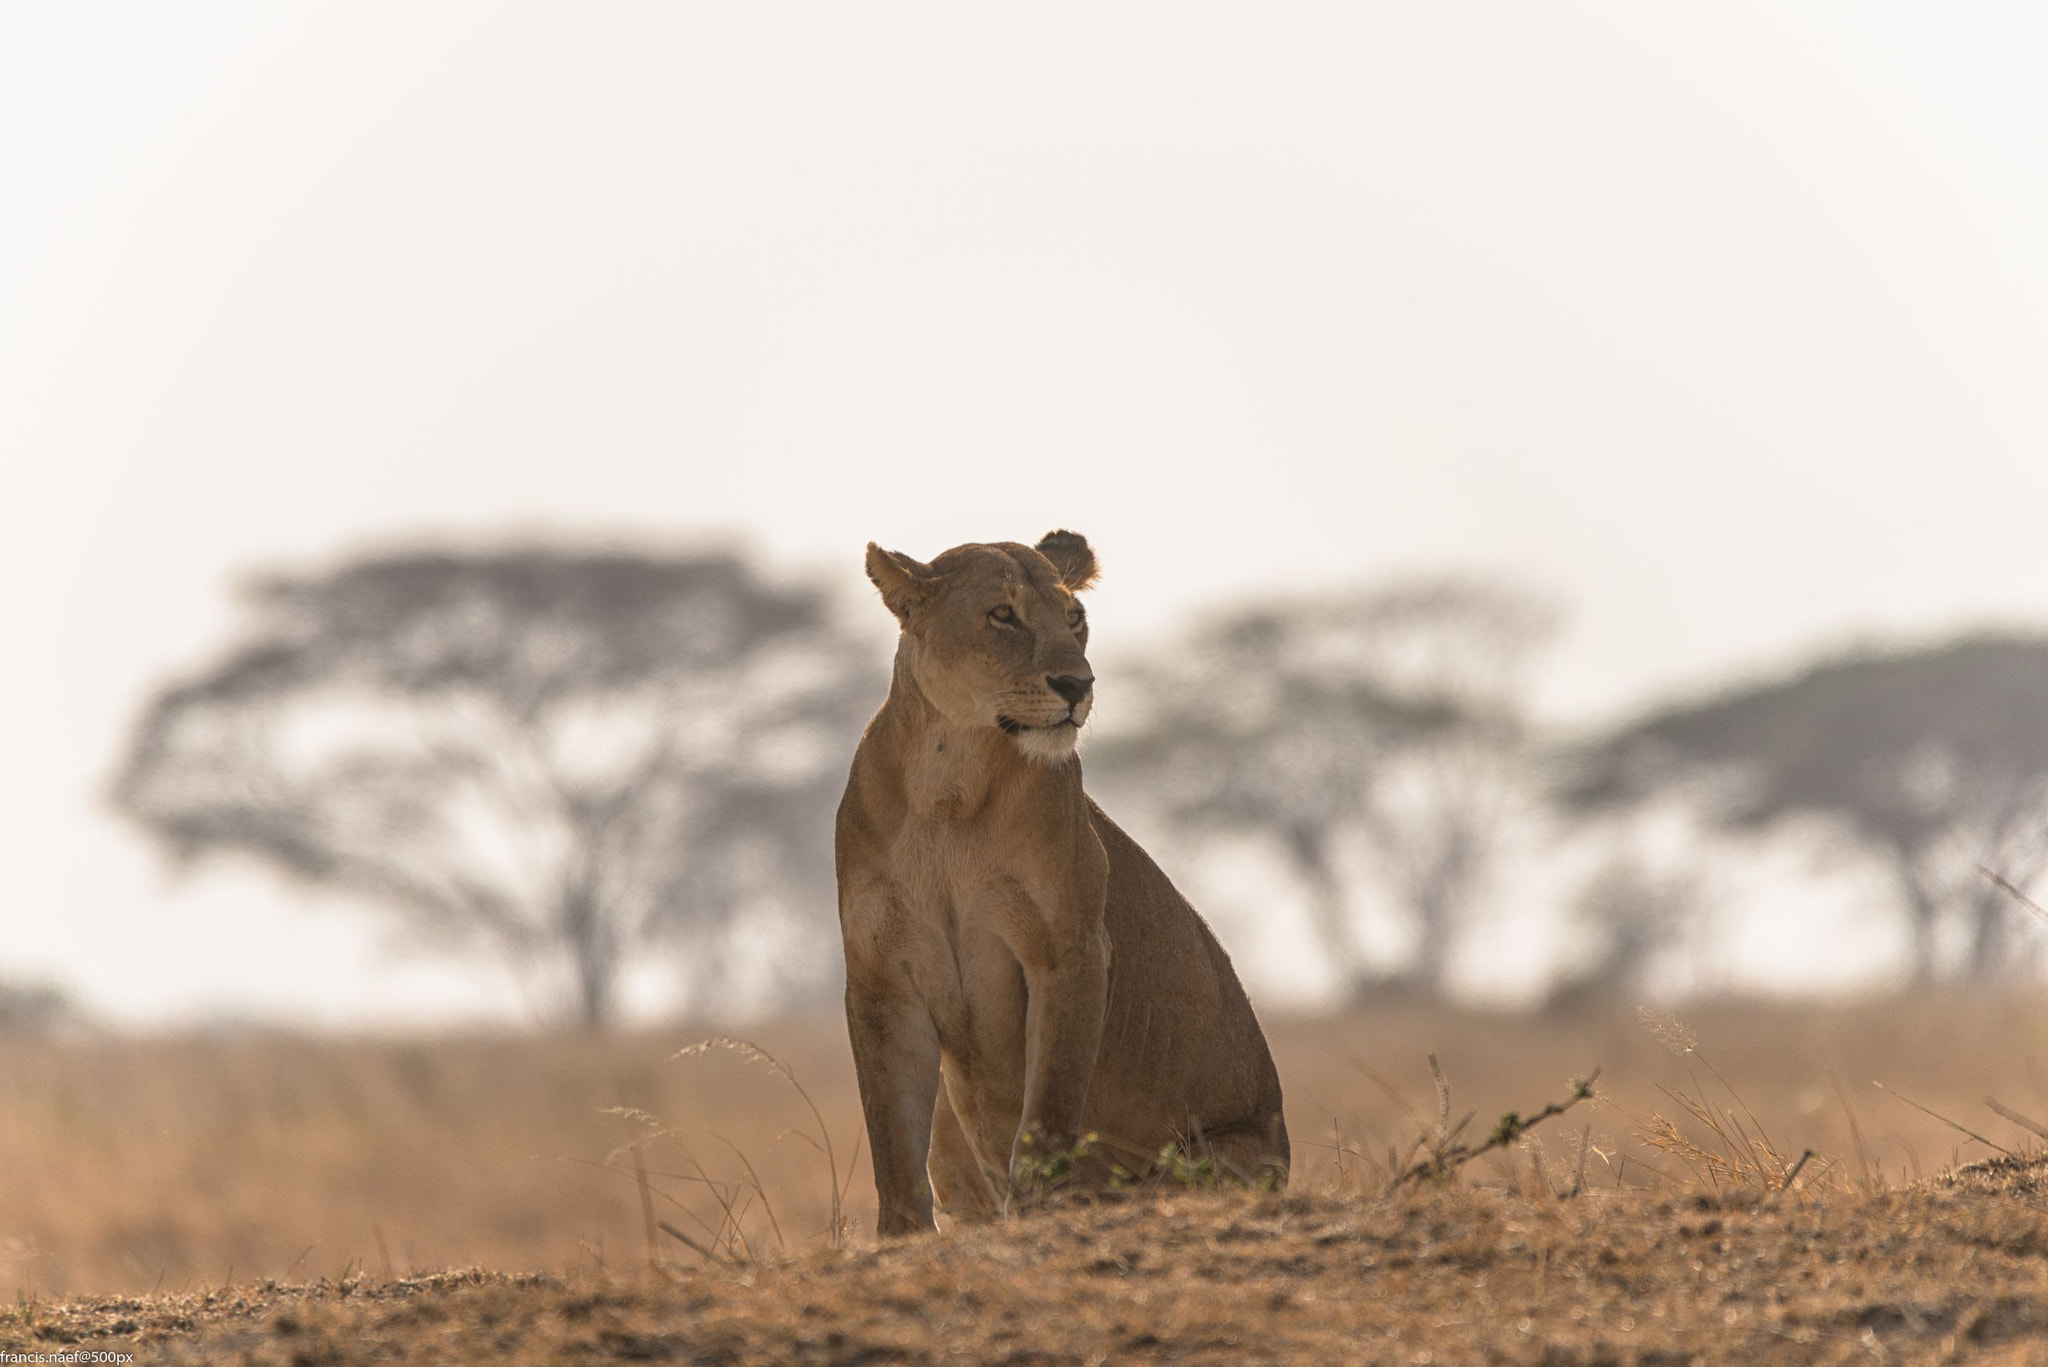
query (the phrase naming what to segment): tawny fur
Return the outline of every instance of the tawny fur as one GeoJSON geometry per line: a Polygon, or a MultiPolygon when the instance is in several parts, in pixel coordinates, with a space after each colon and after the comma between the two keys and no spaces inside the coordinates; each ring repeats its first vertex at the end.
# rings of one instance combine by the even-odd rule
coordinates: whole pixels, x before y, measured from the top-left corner
{"type": "Polygon", "coordinates": [[[1224,1171],[1250,1181],[1284,1178],[1289,1155],[1278,1077],[1257,1019],[1221,946],[1152,860],[1085,795],[1075,741],[1092,705],[1085,616],[1075,594],[1095,580],[1096,558],[1080,535],[1055,531],[1033,548],[1015,543],[963,544],[925,564],[870,545],[867,571],[902,628],[890,693],[861,739],[836,824],[836,858],[847,975],[846,1004],[885,1235],[933,1228],[934,1204],[960,1218],[988,1217],[1009,1205],[1022,1158],[1068,1151],[1086,1134],[1098,1137],[1071,1180],[1106,1181],[1114,1167],[1141,1174],[1167,1144],[1200,1145],[1224,1171]]]}

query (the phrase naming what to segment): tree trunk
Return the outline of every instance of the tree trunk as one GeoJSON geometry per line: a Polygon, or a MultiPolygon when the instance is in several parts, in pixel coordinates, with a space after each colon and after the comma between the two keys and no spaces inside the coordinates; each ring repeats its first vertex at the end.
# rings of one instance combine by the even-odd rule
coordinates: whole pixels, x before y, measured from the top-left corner
{"type": "Polygon", "coordinates": [[[610,1027],[613,1014],[613,973],[610,966],[591,954],[579,953],[576,966],[579,1015],[581,1025],[587,1030],[600,1031],[610,1027]]]}
{"type": "Polygon", "coordinates": [[[1329,854],[1327,833],[1320,828],[1298,824],[1287,831],[1286,845],[1308,894],[1308,908],[1311,926],[1329,958],[1337,980],[1340,1001],[1347,1004],[1358,995],[1366,976],[1364,963],[1351,922],[1349,904],[1329,854]]]}
{"type": "Polygon", "coordinates": [[[1414,977],[1432,995],[1443,996],[1454,942],[1475,887],[1484,845],[1475,822],[1469,817],[1468,812],[1446,812],[1419,838],[1435,840],[1415,854],[1408,881],[1407,898],[1417,922],[1418,945],[1414,977]]]}
{"type": "Polygon", "coordinates": [[[615,927],[610,924],[593,877],[583,868],[566,877],[562,891],[559,923],[564,947],[571,960],[576,998],[577,1019],[583,1028],[596,1031],[608,1028],[613,1022],[619,956],[615,927]]]}
{"type": "Polygon", "coordinates": [[[1908,855],[1901,853],[1896,862],[1896,870],[1908,919],[1909,971],[1914,986],[1927,986],[1939,978],[1938,916],[1940,906],[1924,886],[1908,855]]]}
{"type": "Polygon", "coordinates": [[[2026,889],[2040,873],[2044,858],[2038,833],[2038,805],[2021,798],[2010,803],[1983,841],[1985,853],[1969,903],[1971,937],[1966,968],[1972,982],[2016,981],[2026,976],[2036,965],[2041,937],[2027,934],[2031,912],[2022,897],[1984,874],[1992,872],[2016,889],[2026,889]]]}
{"type": "Polygon", "coordinates": [[[1986,887],[1971,899],[1971,939],[1966,967],[1969,980],[1977,985],[2022,980],[2035,966],[2038,956],[2037,941],[2026,940],[2021,907],[2007,890],[1986,881],[1986,887]]]}
{"type": "Polygon", "coordinates": [[[1417,897],[1414,903],[1419,933],[1414,975],[1418,985],[1434,996],[1442,996],[1447,976],[1452,939],[1452,915],[1444,898],[1432,889],[1417,897]]]}

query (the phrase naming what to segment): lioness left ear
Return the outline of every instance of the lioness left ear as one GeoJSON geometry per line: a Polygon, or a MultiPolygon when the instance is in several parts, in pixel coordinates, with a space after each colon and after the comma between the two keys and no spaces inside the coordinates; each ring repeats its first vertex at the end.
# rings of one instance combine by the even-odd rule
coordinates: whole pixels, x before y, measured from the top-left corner
{"type": "Polygon", "coordinates": [[[912,613],[926,602],[937,583],[937,577],[931,567],[900,553],[885,550],[871,541],[867,546],[865,563],[868,575],[879,591],[887,607],[903,626],[908,626],[912,613]]]}
{"type": "Polygon", "coordinates": [[[1074,592],[1085,590],[1094,584],[1100,572],[1096,558],[1083,535],[1067,530],[1057,530],[1047,534],[1035,548],[1052,562],[1066,588],[1074,592]]]}

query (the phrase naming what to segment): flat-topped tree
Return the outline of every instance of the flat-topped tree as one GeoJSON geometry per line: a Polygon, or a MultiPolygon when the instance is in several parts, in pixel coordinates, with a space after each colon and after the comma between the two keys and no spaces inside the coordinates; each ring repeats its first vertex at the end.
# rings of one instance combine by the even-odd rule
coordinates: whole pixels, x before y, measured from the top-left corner
{"type": "Polygon", "coordinates": [[[1304,891],[1311,925],[1345,994],[1355,994],[1374,979],[1361,943],[1354,894],[1344,875],[1347,851],[1362,854],[1382,894],[1405,921],[1416,948],[1401,980],[1431,993],[1442,990],[1453,946],[1492,862],[1507,793],[1515,782],[1525,734],[1527,668],[1553,635],[1555,615],[1543,599],[1481,580],[1429,577],[1333,595],[1273,600],[1221,613],[1131,671],[1121,716],[1089,752],[1091,767],[1188,833],[1235,832],[1263,837],[1304,891]]]}
{"type": "Polygon", "coordinates": [[[2023,909],[1979,869],[1990,869],[2025,889],[2048,864],[2048,637],[1981,634],[1925,647],[1845,652],[1785,677],[1663,707],[1583,747],[1572,756],[1559,796],[1569,805],[1589,813],[1676,794],[1729,830],[1757,833],[1816,818],[1876,861],[1895,887],[1916,978],[1991,978],[2024,966],[2032,957],[2023,909]]]}
{"type": "MultiPolygon", "coordinates": [[[[830,813],[861,712],[880,685],[872,652],[838,631],[820,589],[768,583],[735,554],[512,549],[474,553],[423,551],[371,556],[328,572],[261,578],[248,592],[253,621],[243,639],[208,668],[161,691],[139,722],[115,789],[116,803],[182,863],[213,855],[243,855],[302,882],[352,893],[390,912],[414,935],[444,947],[489,949],[527,971],[566,975],[575,1017],[597,1026],[613,1016],[620,973],[634,953],[669,944],[693,987],[708,986],[741,912],[828,928],[831,914],[830,813]]],[[[794,974],[829,969],[798,954],[781,961],[794,974]]]]}

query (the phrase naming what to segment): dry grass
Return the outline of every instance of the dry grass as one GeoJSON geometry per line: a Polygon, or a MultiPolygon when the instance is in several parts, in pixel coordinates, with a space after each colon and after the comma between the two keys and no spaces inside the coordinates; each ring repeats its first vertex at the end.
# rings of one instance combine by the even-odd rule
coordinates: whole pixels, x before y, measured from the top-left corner
{"type": "MultiPolygon", "coordinates": [[[[694,1032],[617,1037],[379,1042],[289,1038],[0,1040],[0,1173],[0,1295],[191,1289],[257,1277],[337,1278],[354,1269],[386,1276],[457,1265],[566,1270],[634,1265],[645,1257],[645,1219],[630,1164],[606,1160],[645,1131],[620,1108],[665,1117],[678,1133],[653,1160],[650,1184],[704,1207],[670,1163],[686,1151],[728,1180],[743,1153],[774,1198],[794,1250],[830,1226],[832,1201],[822,1159],[793,1132],[811,1127],[802,1100],[735,1057],[676,1060],[694,1032]]],[[[826,1021],[767,1032],[850,1143],[858,1111],[845,1044],[826,1021]]]]}
{"type": "MultiPolygon", "coordinates": [[[[551,1276],[532,1314],[543,1318],[609,1287],[624,1322],[667,1315],[655,1290],[621,1291],[629,1280],[691,1268],[691,1296],[792,1263],[831,1283],[930,1254],[832,1254],[835,1241],[864,1245],[873,1208],[843,1027],[824,1019],[751,1030],[787,1077],[738,1051],[675,1057],[700,1031],[590,1039],[340,1042],[287,1038],[0,1041],[0,1295],[52,1313],[63,1296],[159,1293],[148,1305],[229,1305],[258,1279],[328,1284],[307,1314],[342,1313],[341,1285],[375,1288],[360,1315],[396,1314],[418,1284],[469,1314],[519,1292],[501,1281],[409,1283],[430,1268],[477,1265],[551,1276]]],[[[1273,1230],[1246,1241],[1284,1249],[1302,1228],[1366,1230],[1329,1273],[1355,1276],[1369,1257],[1380,1295],[1393,1297],[1387,1240],[1435,1229],[1408,1258],[1461,1260],[1474,1238],[1597,1269],[1602,1238],[1626,1255],[1681,1246],[1697,1199],[1737,1204],[1758,1231],[1817,1218],[1823,1201],[1875,1222],[1904,1185],[2002,1149],[2036,1144],[2025,1117],[2048,1112],[2038,1041],[2048,1040],[2048,1007],[1959,996],[1818,1007],[1724,1003],[1648,1029],[1632,1009],[1566,1020],[1403,1009],[1272,1025],[1296,1143],[1295,1194],[1275,1207],[1169,1207],[1218,1248],[1232,1219],[1273,1230]],[[1443,1185],[1388,1200],[1393,1176],[1501,1134],[1509,1111],[1519,1123],[1443,1185]],[[1598,1096],[1530,1132],[1519,1124],[1599,1066],[1598,1096]]],[[[999,1232],[965,1234],[951,1245],[992,1268],[1032,1256],[1026,1246],[1140,1242],[1145,1203],[1062,1212],[999,1232]]],[[[1054,1276],[1039,1301],[1120,1284],[1129,1275],[1077,1268],[1054,1276]]],[[[1153,1324],[1207,1275],[1161,1270],[1153,1324]]],[[[1326,1271],[1311,1251],[1306,1263],[1295,1293],[1312,1291],[1326,1271]]],[[[735,1324],[769,1312],[731,1304],[735,1324]]]]}

